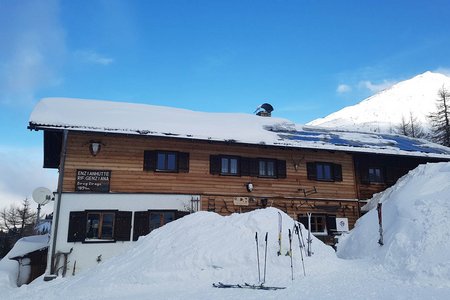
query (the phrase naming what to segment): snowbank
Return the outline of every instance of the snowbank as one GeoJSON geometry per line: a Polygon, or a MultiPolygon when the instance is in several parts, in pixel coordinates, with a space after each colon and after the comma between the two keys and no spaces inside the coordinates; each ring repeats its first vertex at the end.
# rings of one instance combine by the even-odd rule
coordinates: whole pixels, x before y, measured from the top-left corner
{"type": "MultiPolygon", "coordinates": [[[[261,271],[263,267],[264,241],[264,235],[268,231],[267,283],[273,284],[283,284],[290,280],[290,257],[283,255],[289,250],[288,237],[288,228],[293,229],[294,220],[274,207],[242,214],[235,214],[224,217],[212,212],[198,212],[166,225],[139,240],[135,246],[127,253],[112,259],[98,268],[96,272],[87,275],[90,281],[100,280],[109,284],[129,282],[145,284],[159,279],[163,276],[169,276],[171,280],[183,280],[195,278],[201,281],[244,282],[254,283],[258,281],[255,233],[259,234],[259,247],[261,271]],[[283,225],[282,248],[283,257],[277,256],[278,247],[278,211],[282,214],[283,225]]],[[[313,248],[315,259],[335,258],[334,250],[314,237],[313,242],[313,248]]],[[[298,238],[293,243],[295,255],[299,253],[298,238]]],[[[300,265],[296,265],[296,276],[300,275],[300,265]]],[[[296,259],[300,263],[300,255],[296,259]]],[[[306,229],[303,230],[306,239],[306,229]]]]}
{"type": "MultiPolygon", "coordinates": [[[[313,257],[304,257],[306,278],[303,274],[298,239],[292,240],[294,280],[291,279],[290,257],[284,255],[278,256],[278,209],[268,208],[224,217],[211,212],[198,212],[168,224],[152,232],[138,241],[128,252],[100,263],[97,267],[78,274],[74,277],[60,278],[47,282],[38,279],[30,284],[17,288],[2,288],[2,299],[106,299],[110,300],[115,299],[244,299],[284,299],[288,300],[307,299],[364,299],[368,300],[389,299],[448,299],[450,288],[438,283],[425,289],[420,284],[413,284],[374,264],[372,260],[346,260],[337,258],[333,250],[313,237],[313,257]],[[212,287],[212,282],[239,283],[258,283],[258,277],[256,253],[255,232],[259,233],[259,248],[261,267],[261,276],[263,276],[264,236],[268,231],[268,241],[266,285],[287,287],[286,289],[275,291],[263,291],[244,289],[220,289],[212,287]]],[[[293,226],[294,221],[281,211],[283,222],[282,253],[288,250],[287,230],[293,226]]]]}
{"type": "Polygon", "coordinates": [[[409,278],[422,283],[430,284],[438,282],[450,287],[450,162],[422,165],[411,171],[399,180],[397,184],[383,192],[376,195],[367,205],[371,210],[359,220],[351,233],[340,240],[338,247],[338,256],[342,258],[370,258],[390,271],[394,272],[405,278],[409,278]],[[378,202],[383,203],[384,247],[378,244],[379,237],[377,212],[375,207],[378,202]]]}

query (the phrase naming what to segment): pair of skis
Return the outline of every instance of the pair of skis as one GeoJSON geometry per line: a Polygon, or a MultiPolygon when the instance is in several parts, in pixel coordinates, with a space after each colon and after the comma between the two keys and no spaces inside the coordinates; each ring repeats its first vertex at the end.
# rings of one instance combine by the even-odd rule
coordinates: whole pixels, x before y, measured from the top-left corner
{"type": "MultiPolygon", "coordinates": [[[[294,233],[298,235],[299,246],[301,257],[304,276],[306,276],[302,248],[306,247],[305,246],[303,240],[303,236],[300,225],[294,224],[294,228],[293,229],[294,233]],[[301,235],[301,240],[300,238],[301,235]]],[[[289,245],[289,250],[286,254],[286,256],[290,256],[291,270],[291,277],[292,281],[294,278],[293,273],[293,264],[292,245],[292,241],[293,235],[291,229],[288,229],[289,245]]],[[[282,247],[282,217],[280,212],[278,212],[278,227],[279,231],[278,238],[279,249],[277,253],[278,257],[279,256],[281,255],[282,247]]]]}
{"type": "MultiPolygon", "coordinates": [[[[278,236],[279,252],[278,250],[277,254],[279,257],[282,253],[281,254],[282,248],[282,241],[281,243],[282,237],[282,217],[280,212],[278,212],[278,228],[279,232],[278,236]]],[[[312,231],[308,230],[308,234],[307,241],[308,246],[305,255],[310,256],[312,255],[312,250],[311,246],[312,242],[311,232],[312,231]]],[[[311,228],[311,213],[308,213],[308,228],[311,228]]],[[[303,242],[303,235],[300,229],[301,238],[303,242]]],[[[304,242],[302,244],[304,247],[304,242]]],[[[294,228],[295,230],[295,225],[294,228]]]]}
{"type": "Polygon", "coordinates": [[[281,287],[267,286],[264,285],[266,278],[267,253],[268,236],[268,232],[266,232],[265,239],[265,249],[264,264],[263,281],[261,281],[260,261],[259,248],[258,234],[256,231],[255,236],[257,259],[258,275],[259,285],[252,285],[247,283],[241,284],[226,284],[221,282],[213,283],[213,287],[220,288],[239,288],[244,289],[267,290],[274,290],[285,289],[285,287],[281,287]]]}
{"type": "Polygon", "coordinates": [[[267,256],[267,250],[268,236],[268,232],[266,232],[265,239],[265,248],[264,267],[264,275],[262,283],[261,281],[260,262],[259,251],[258,234],[256,231],[255,236],[256,246],[257,256],[258,274],[258,279],[261,284],[265,283],[266,278],[266,274],[267,256]]]}
{"type": "Polygon", "coordinates": [[[247,283],[241,284],[226,284],[219,282],[217,283],[213,283],[213,287],[220,288],[240,288],[244,289],[244,288],[248,289],[265,290],[277,290],[284,289],[287,287],[282,287],[266,286],[262,285],[264,284],[256,285],[252,285],[247,283]]]}

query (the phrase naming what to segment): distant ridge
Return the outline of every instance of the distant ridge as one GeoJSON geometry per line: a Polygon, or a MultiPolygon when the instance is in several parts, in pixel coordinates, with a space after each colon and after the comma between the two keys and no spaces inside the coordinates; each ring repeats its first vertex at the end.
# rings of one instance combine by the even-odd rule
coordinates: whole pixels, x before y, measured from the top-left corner
{"type": "Polygon", "coordinates": [[[378,93],[366,99],[355,105],[346,107],[323,118],[316,119],[306,124],[310,125],[340,129],[387,133],[392,132],[397,125],[401,123],[402,117],[409,118],[411,112],[427,131],[429,128],[429,123],[426,116],[435,109],[438,91],[443,85],[450,89],[450,77],[443,74],[428,71],[409,79],[398,83],[389,88],[378,93]]]}

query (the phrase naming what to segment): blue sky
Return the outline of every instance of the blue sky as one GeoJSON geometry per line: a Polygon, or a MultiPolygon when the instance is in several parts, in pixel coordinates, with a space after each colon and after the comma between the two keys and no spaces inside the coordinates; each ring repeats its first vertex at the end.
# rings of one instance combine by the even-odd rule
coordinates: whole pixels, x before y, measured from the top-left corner
{"type": "MultiPolygon", "coordinates": [[[[30,112],[41,97],[57,96],[115,100],[172,106],[204,111],[252,113],[260,103],[269,102],[275,107],[274,116],[287,118],[299,123],[305,123],[357,102],[398,81],[406,79],[428,70],[450,73],[450,23],[448,19],[450,1],[435,0],[431,1],[280,1],[114,1],[16,1],[0,0],[0,155],[0,169],[14,169],[11,163],[15,159],[28,159],[35,155],[40,161],[41,133],[29,132],[26,128],[30,112]],[[33,149],[33,153],[26,158],[22,158],[16,153],[31,153],[26,149],[33,149]]],[[[0,188],[7,185],[5,172],[0,170],[0,188]]]]}

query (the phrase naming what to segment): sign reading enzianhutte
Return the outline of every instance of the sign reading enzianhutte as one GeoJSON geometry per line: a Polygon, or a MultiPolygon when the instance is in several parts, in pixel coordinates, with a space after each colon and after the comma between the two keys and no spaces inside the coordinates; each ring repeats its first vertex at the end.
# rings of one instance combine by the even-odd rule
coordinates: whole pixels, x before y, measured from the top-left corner
{"type": "Polygon", "coordinates": [[[108,193],[110,189],[110,185],[111,171],[109,170],[86,170],[78,169],[76,172],[76,191],[81,192],[91,192],[108,193]]]}

